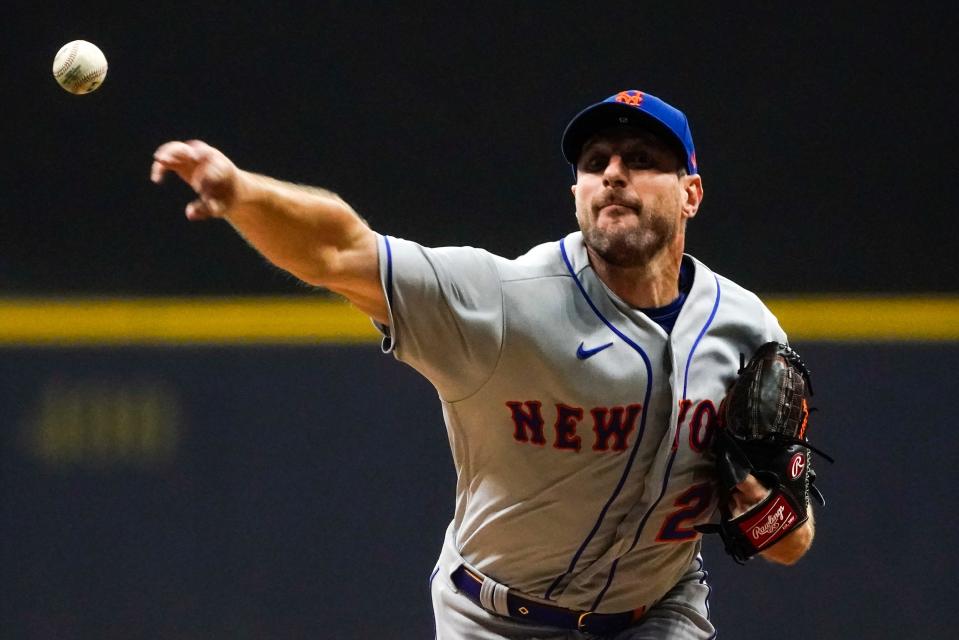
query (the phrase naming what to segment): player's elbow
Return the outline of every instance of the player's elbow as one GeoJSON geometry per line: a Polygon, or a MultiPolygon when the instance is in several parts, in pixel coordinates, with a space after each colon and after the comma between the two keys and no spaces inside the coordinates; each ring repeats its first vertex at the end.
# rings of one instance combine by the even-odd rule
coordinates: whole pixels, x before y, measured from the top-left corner
{"type": "Polygon", "coordinates": [[[293,275],[310,285],[332,289],[348,285],[355,280],[369,277],[376,278],[378,274],[377,266],[378,262],[375,234],[364,226],[358,233],[338,244],[323,242],[316,242],[290,270],[293,275]]]}
{"type": "Polygon", "coordinates": [[[318,287],[327,287],[341,277],[336,247],[318,245],[305,252],[302,258],[288,265],[287,270],[293,275],[307,284],[318,287]]]}

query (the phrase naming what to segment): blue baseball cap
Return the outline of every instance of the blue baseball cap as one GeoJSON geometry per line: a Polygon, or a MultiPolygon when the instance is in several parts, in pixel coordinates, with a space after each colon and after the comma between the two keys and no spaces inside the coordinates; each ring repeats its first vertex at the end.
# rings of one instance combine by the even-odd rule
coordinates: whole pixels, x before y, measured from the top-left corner
{"type": "Polygon", "coordinates": [[[685,155],[686,168],[689,174],[698,174],[698,169],[691,131],[685,114],[653,95],[636,90],[625,90],[586,108],[576,115],[566,127],[562,140],[562,150],[565,158],[572,165],[575,176],[577,162],[584,143],[593,135],[604,128],[617,125],[631,125],[654,129],[678,142],[685,155]]]}

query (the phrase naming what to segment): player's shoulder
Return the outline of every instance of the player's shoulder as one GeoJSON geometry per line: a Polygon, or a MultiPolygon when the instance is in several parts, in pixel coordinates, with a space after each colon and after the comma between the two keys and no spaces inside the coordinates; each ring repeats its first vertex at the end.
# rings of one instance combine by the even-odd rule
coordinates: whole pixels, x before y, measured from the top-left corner
{"type": "Polygon", "coordinates": [[[686,255],[694,262],[696,270],[696,279],[714,279],[718,287],[719,299],[719,307],[722,312],[717,318],[725,318],[734,321],[744,321],[749,320],[755,324],[757,329],[764,337],[785,340],[785,335],[776,317],[759,295],[730,278],[715,272],[702,262],[694,257],[686,255]]]}
{"type": "Polygon", "coordinates": [[[501,258],[498,265],[504,282],[518,281],[557,277],[569,277],[570,273],[566,256],[570,245],[576,246],[578,240],[581,245],[580,232],[574,232],[562,239],[538,244],[516,258],[510,259],[501,258]]]}
{"type": "Polygon", "coordinates": [[[431,269],[461,274],[476,274],[477,269],[495,272],[502,282],[508,282],[538,279],[569,274],[564,265],[559,241],[547,242],[537,245],[518,257],[508,258],[481,248],[466,245],[429,247],[409,240],[383,236],[384,250],[389,261],[401,260],[409,256],[423,260],[424,265],[429,264],[431,269]]]}
{"type": "Polygon", "coordinates": [[[454,264],[459,263],[473,263],[490,262],[498,257],[484,249],[470,246],[428,246],[412,240],[383,235],[381,237],[382,247],[388,261],[399,260],[410,257],[424,258],[428,262],[432,264],[441,262],[454,264]]]}
{"type": "Polygon", "coordinates": [[[728,277],[714,271],[702,261],[691,255],[685,253],[685,257],[695,266],[695,278],[697,282],[713,280],[718,284],[723,303],[757,307],[766,307],[758,295],[728,277]]]}

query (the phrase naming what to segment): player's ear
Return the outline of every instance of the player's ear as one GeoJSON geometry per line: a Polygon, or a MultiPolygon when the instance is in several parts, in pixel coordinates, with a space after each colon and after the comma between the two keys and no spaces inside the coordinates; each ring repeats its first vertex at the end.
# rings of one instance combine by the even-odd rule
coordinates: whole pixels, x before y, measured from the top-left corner
{"type": "Polygon", "coordinates": [[[701,204],[704,195],[701,177],[697,174],[693,175],[685,175],[681,177],[682,187],[685,197],[683,208],[683,217],[687,219],[695,216],[701,204]]]}
{"type": "Polygon", "coordinates": [[[570,186],[571,192],[574,197],[575,198],[577,186],[578,185],[574,184],[570,186]]]}

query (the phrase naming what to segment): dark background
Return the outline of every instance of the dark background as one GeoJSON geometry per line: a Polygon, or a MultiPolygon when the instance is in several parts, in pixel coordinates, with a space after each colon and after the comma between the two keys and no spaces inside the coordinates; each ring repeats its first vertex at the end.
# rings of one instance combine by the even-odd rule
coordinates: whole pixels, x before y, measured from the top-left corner
{"type": "Polygon", "coordinates": [[[956,236],[951,218],[959,203],[954,186],[957,102],[955,4],[904,3],[879,9],[872,2],[787,8],[785,3],[616,2],[211,2],[182,3],[21,3],[4,11],[4,88],[0,293],[303,293],[293,280],[267,267],[224,224],[189,225],[180,214],[190,195],[182,184],[154,187],[147,178],[152,151],[167,139],[205,138],[247,169],[336,190],[379,231],[433,245],[473,244],[510,257],[574,229],[569,172],[559,153],[560,133],[579,109],[627,87],[646,90],[682,108],[690,118],[706,191],[705,205],[690,230],[689,250],[725,274],[757,291],[947,292],[959,289],[956,236]],[[92,95],[72,96],[56,85],[50,70],[54,54],[67,40],[87,39],[101,46],[111,64],[106,83],[92,95]]]}
{"type": "MultiPolygon", "coordinates": [[[[4,83],[0,183],[0,295],[309,294],[308,290],[257,257],[224,223],[190,224],[181,215],[190,191],[172,180],[158,188],[147,180],[151,153],[164,140],[199,137],[221,148],[243,168],[337,190],[379,231],[433,245],[473,244],[510,257],[574,229],[569,174],[558,149],[562,128],[579,109],[624,88],[641,88],[682,108],[690,117],[707,196],[689,235],[689,251],[757,292],[957,293],[959,283],[954,150],[957,142],[956,9],[944,3],[771,8],[742,3],[526,3],[210,2],[184,3],[7,3],[0,26],[4,83]],[[92,95],[71,96],[57,86],[49,70],[58,47],[78,37],[98,43],[111,63],[106,84],[92,95]]],[[[0,639],[429,638],[433,630],[426,583],[452,510],[453,472],[435,392],[410,369],[378,355],[376,346],[11,349],[0,350],[0,639]],[[130,402],[148,403],[157,388],[178,409],[176,446],[157,458],[122,457],[141,445],[130,402]],[[51,462],[38,453],[42,426],[60,428],[77,457],[51,462]]],[[[736,566],[713,544],[707,548],[715,619],[723,638],[949,638],[956,569],[954,423],[956,344],[798,344],[817,374],[818,443],[839,461],[819,470],[829,506],[819,512],[820,538],[798,567],[736,566]]]]}

